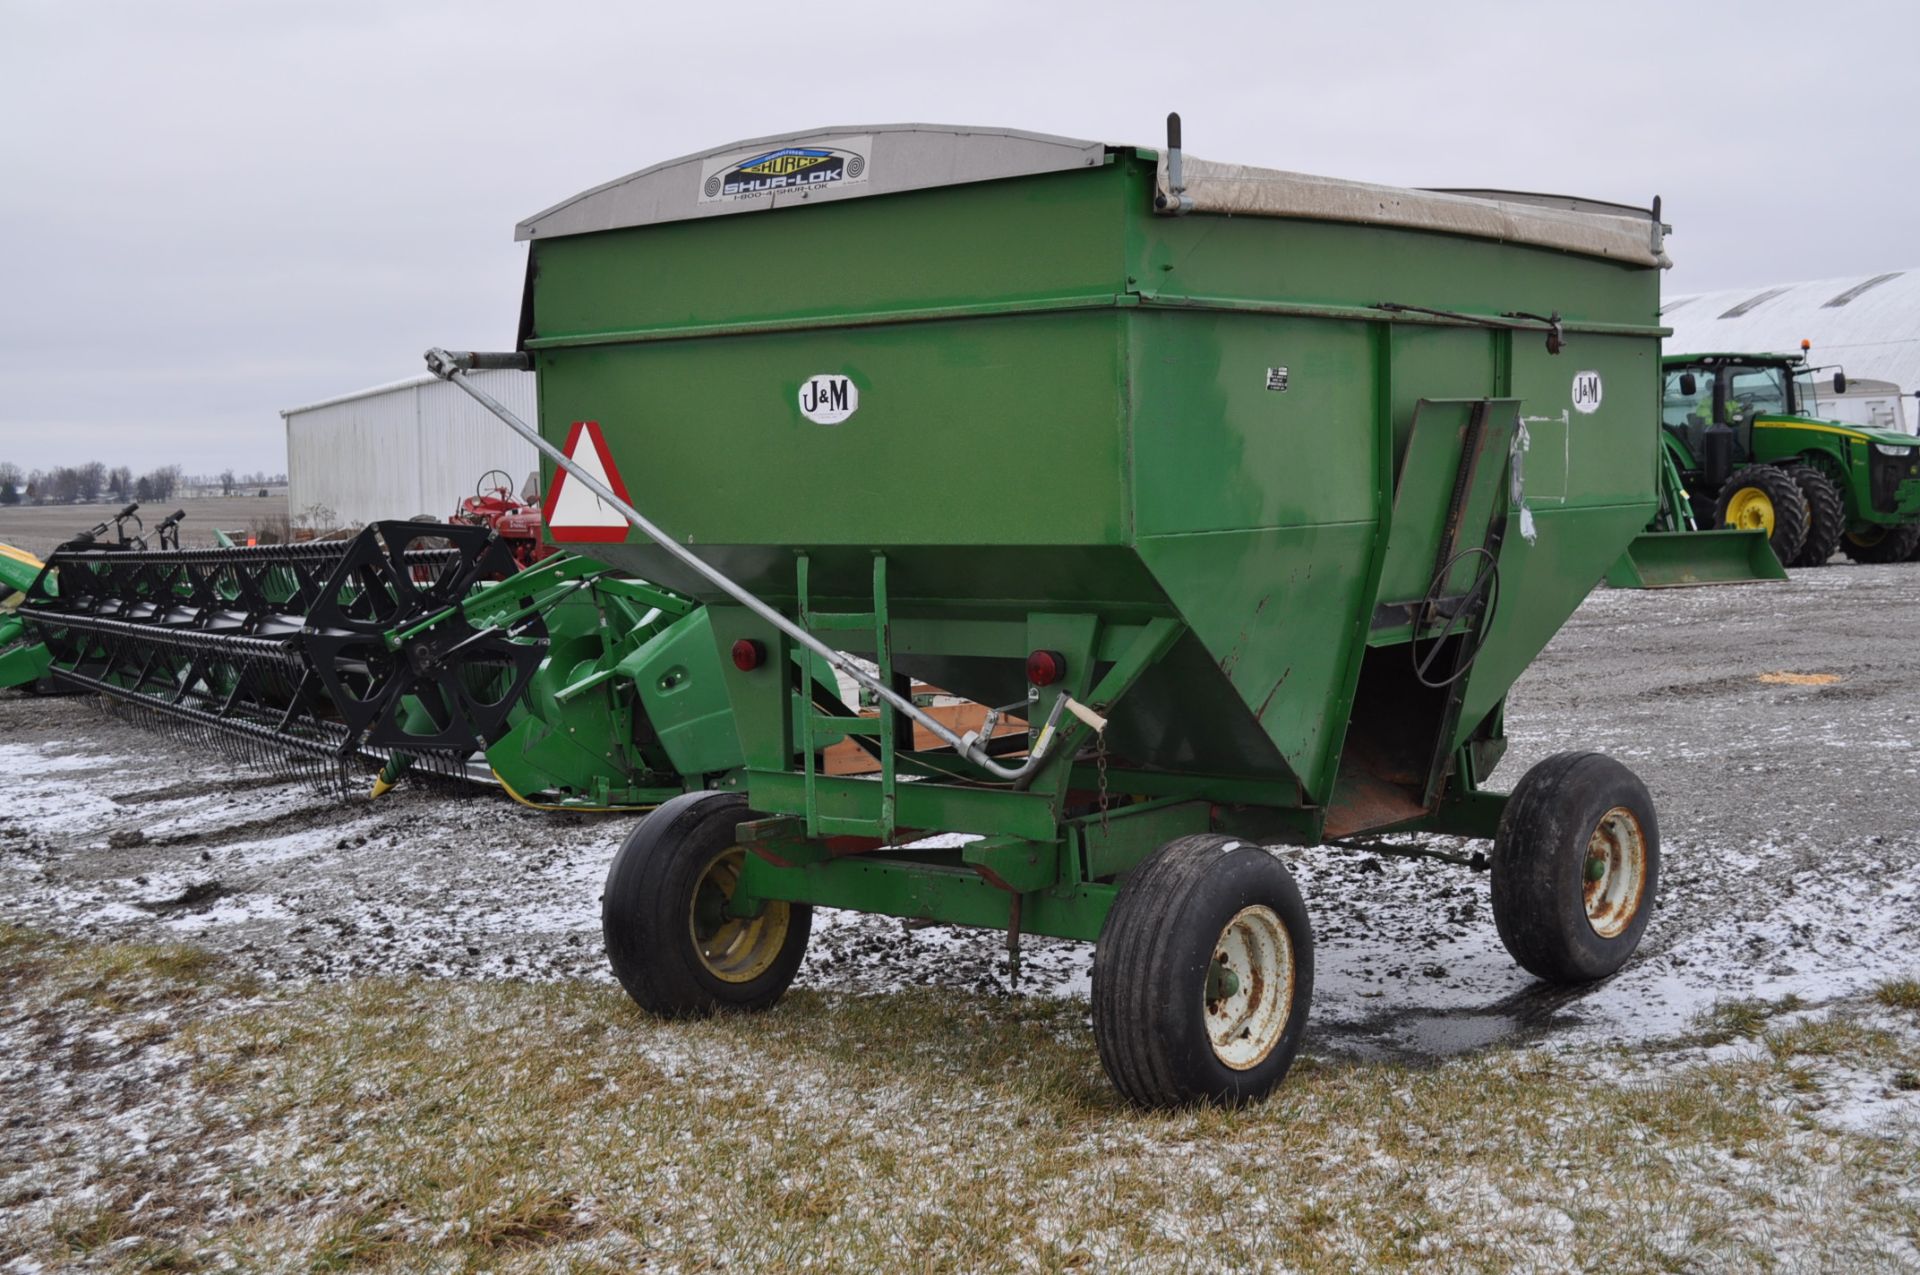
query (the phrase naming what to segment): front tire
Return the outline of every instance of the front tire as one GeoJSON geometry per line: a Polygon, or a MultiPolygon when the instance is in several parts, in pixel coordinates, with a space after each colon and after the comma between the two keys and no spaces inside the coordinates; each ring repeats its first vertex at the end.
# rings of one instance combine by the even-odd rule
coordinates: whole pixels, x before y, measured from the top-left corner
{"type": "Polygon", "coordinates": [[[731,917],[726,909],[737,888],[746,855],[735,832],[748,813],[743,796],[700,791],[676,797],[648,815],[623,844],[610,867],[603,896],[603,936],[612,970],[630,997],[648,1012],[667,1018],[703,1017],[720,1010],[757,1011],[775,1004],[796,975],[810,933],[811,909],[804,905],[769,901],[756,917],[731,917]]]}
{"type": "Polygon", "coordinates": [[[1784,567],[1794,561],[1806,542],[1810,517],[1807,502],[1799,485],[1784,469],[1765,464],[1745,467],[1731,476],[1721,490],[1715,503],[1714,520],[1715,526],[1746,530],[1764,530],[1774,553],[1784,567]]]}
{"type": "Polygon", "coordinates": [[[1920,546],[1920,522],[1894,525],[1872,524],[1860,532],[1848,531],[1841,540],[1840,548],[1849,558],[1858,563],[1872,565],[1906,562],[1920,546]]]}
{"type": "Polygon", "coordinates": [[[1509,800],[1499,825],[1491,862],[1491,904],[1499,936],[1516,962],[1540,979],[1557,984],[1579,984],[1601,979],[1617,971],[1636,950],[1650,917],[1659,880],[1659,834],[1653,802],[1643,783],[1625,766],[1599,753],[1573,752],[1553,756],[1527,771],[1509,800]]]}
{"type": "Polygon", "coordinates": [[[1304,1036],[1313,983],[1312,935],[1303,900],[1285,865],[1265,850],[1224,836],[1205,834],[1178,838],[1154,853],[1127,877],[1106,919],[1095,953],[1092,977],[1092,1020],[1099,1054],[1109,1077],[1121,1094],[1142,1107],[1174,1107],[1202,1100],[1235,1106],[1261,1098],[1284,1078],[1304,1036]]]}

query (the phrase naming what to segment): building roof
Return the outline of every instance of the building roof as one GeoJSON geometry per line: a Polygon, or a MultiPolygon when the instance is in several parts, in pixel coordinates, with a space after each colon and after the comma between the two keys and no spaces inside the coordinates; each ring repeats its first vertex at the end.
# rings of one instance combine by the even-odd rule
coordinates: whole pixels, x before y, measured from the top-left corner
{"type": "Polygon", "coordinates": [[[1843,366],[1851,381],[1871,379],[1893,383],[1908,391],[1920,389],[1920,272],[1919,268],[1852,277],[1670,296],[1662,301],[1661,318],[1674,333],[1665,343],[1666,354],[1690,354],[1716,351],[1797,352],[1803,339],[1812,342],[1811,364],[1843,366]]]}

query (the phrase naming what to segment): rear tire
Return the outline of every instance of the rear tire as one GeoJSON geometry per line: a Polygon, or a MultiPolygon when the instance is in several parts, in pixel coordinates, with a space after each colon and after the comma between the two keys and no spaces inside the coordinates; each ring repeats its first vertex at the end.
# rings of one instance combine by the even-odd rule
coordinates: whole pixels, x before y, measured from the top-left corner
{"type": "Polygon", "coordinates": [[[1237,1105],[1260,1099],[1284,1078],[1300,1045],[1306,1025],[1313,983],[1312,935],[1303,900],[1287,868],[1266,850],[1223,836],[1204,834],[1174,839],[1128,875],[1106,919],[1095,953],[1092,977],[1092,1019],[1097,1046],[1105,1071],[1121,1094],[1142,1107],[1172,1107],[1200,1101],[1237,1105]]]}
{"type": "Polygon", "coordinates": [[[737,842],[736,828],[748,814],[743,796],[707,791],[677,796],[646,817],[625,842],[611,864],[603,896],[603,934],[612,970],[632,1000],[651,1013],[668,1018],[703,1017],[720,1010],[757,1011],[776,1004],[797,972],[810,933],[810,907],[770,901],[756,918],[736,918],[725,915],[747,852],[737,842]]]}
{"type": "Polygon", "coordinates": [[[1800,488],[1809,510],[1808,530],[1802,549],[1790,565],[1801,567],[1825,566],[1837,549],[1846,526],[1845,508],[1840,490],[1826,474],[1810,465],[1800,464],[1784,468],[1800,488]]]}
{"type": "Polygon", "coordinates": [[[1509,800],[1500,823],[1491,860],[1491,904],[1499,935],[1515,961],[1537,977],[1556,984],[1580,984],[1603,978],[1617,971],[1637,948],[1652,912],[1659,874],[1659,834],[1653,802],[1643,783],[1625,766],[1599,753],[1571,752],[1551,757],[1527,771],[1509,800]]]}
{"type": "Polygon", "coordinates": [[[1719,527],[1767,531],[1770,546],[1783,566],[1792,563],[1801,550],[1808,536],[1809,509],[1798,483],[1784,470],[1773,465],[1751,465],[1734,473],[1723,486],[1715,503],[1714,524],[1719,527]]]}
{"type": "Polygon", "coordinates": [[[1855,562],[1869,565],[1905,562],[1920,548],[1920,522],[1889,526],[1876,523],[1863,533],[1849,531],[1841,538],[1840,549],[1855,562]]]}

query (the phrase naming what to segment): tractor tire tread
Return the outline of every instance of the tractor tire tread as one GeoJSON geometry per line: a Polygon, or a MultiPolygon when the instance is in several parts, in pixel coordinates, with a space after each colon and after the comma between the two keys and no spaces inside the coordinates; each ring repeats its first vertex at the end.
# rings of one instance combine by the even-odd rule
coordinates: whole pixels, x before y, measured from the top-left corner
{"type": "Polygon", "coordinates": [[[1808,464],[1797,464],[1784,467],[1799,486],[1809,510],[1808,530],[1801,550],[1790,565],[1801,567],[1817,567],[1826,565],[1838,548],[1846,527],[1845,505],[1840,489],[1824,472],[1808,464]]]}
{"type": "Polygon", "coordinates": [[[1798,482],[1781,467],[1769,464],[1751,464],[1736,471],[1723,485],[1716,499],[1714,509],[1714,526],[1727,527],[1727,511],[1733,496],[1744,488],[1756,488],[1766,495],[1773,508],[1775,526],[1768,542],[1783,565],[1790,564],[1800,552],[1807,538],[1810,516],[1806,499],[1798,482]]]}
{"type": "Polygon", "coordinates": [[[1893,564],[1908,561],[1920,548],[1920,523],[1905,523],[1888,528],[1885,534],[1871,544],[1863,545],[1858,543],[1849,535],[1842,538],[1839,548],[1854,562],[1865,565],[1893,564]]]}

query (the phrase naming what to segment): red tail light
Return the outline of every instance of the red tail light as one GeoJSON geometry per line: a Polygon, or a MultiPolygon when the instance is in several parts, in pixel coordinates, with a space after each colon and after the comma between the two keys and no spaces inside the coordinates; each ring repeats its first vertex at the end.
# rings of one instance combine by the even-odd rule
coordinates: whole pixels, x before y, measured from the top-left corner
{"type": "Polygon", "coordinates": [[[1029,682],[1036,686],[1048,686],[1058,681],[1066,675],[1066,662],[1064,656],[1058,652],[1046,650],[1036,650],[1029,655],[1026,662],[1026,673],[1029,682]]]}
{"type": "Polygon", "coordinates": [[[756,669],[764,661],[765,649],[759,641],[743,638],[732,644],[731,657],[736,668],[744,672],[756,669]]]}

